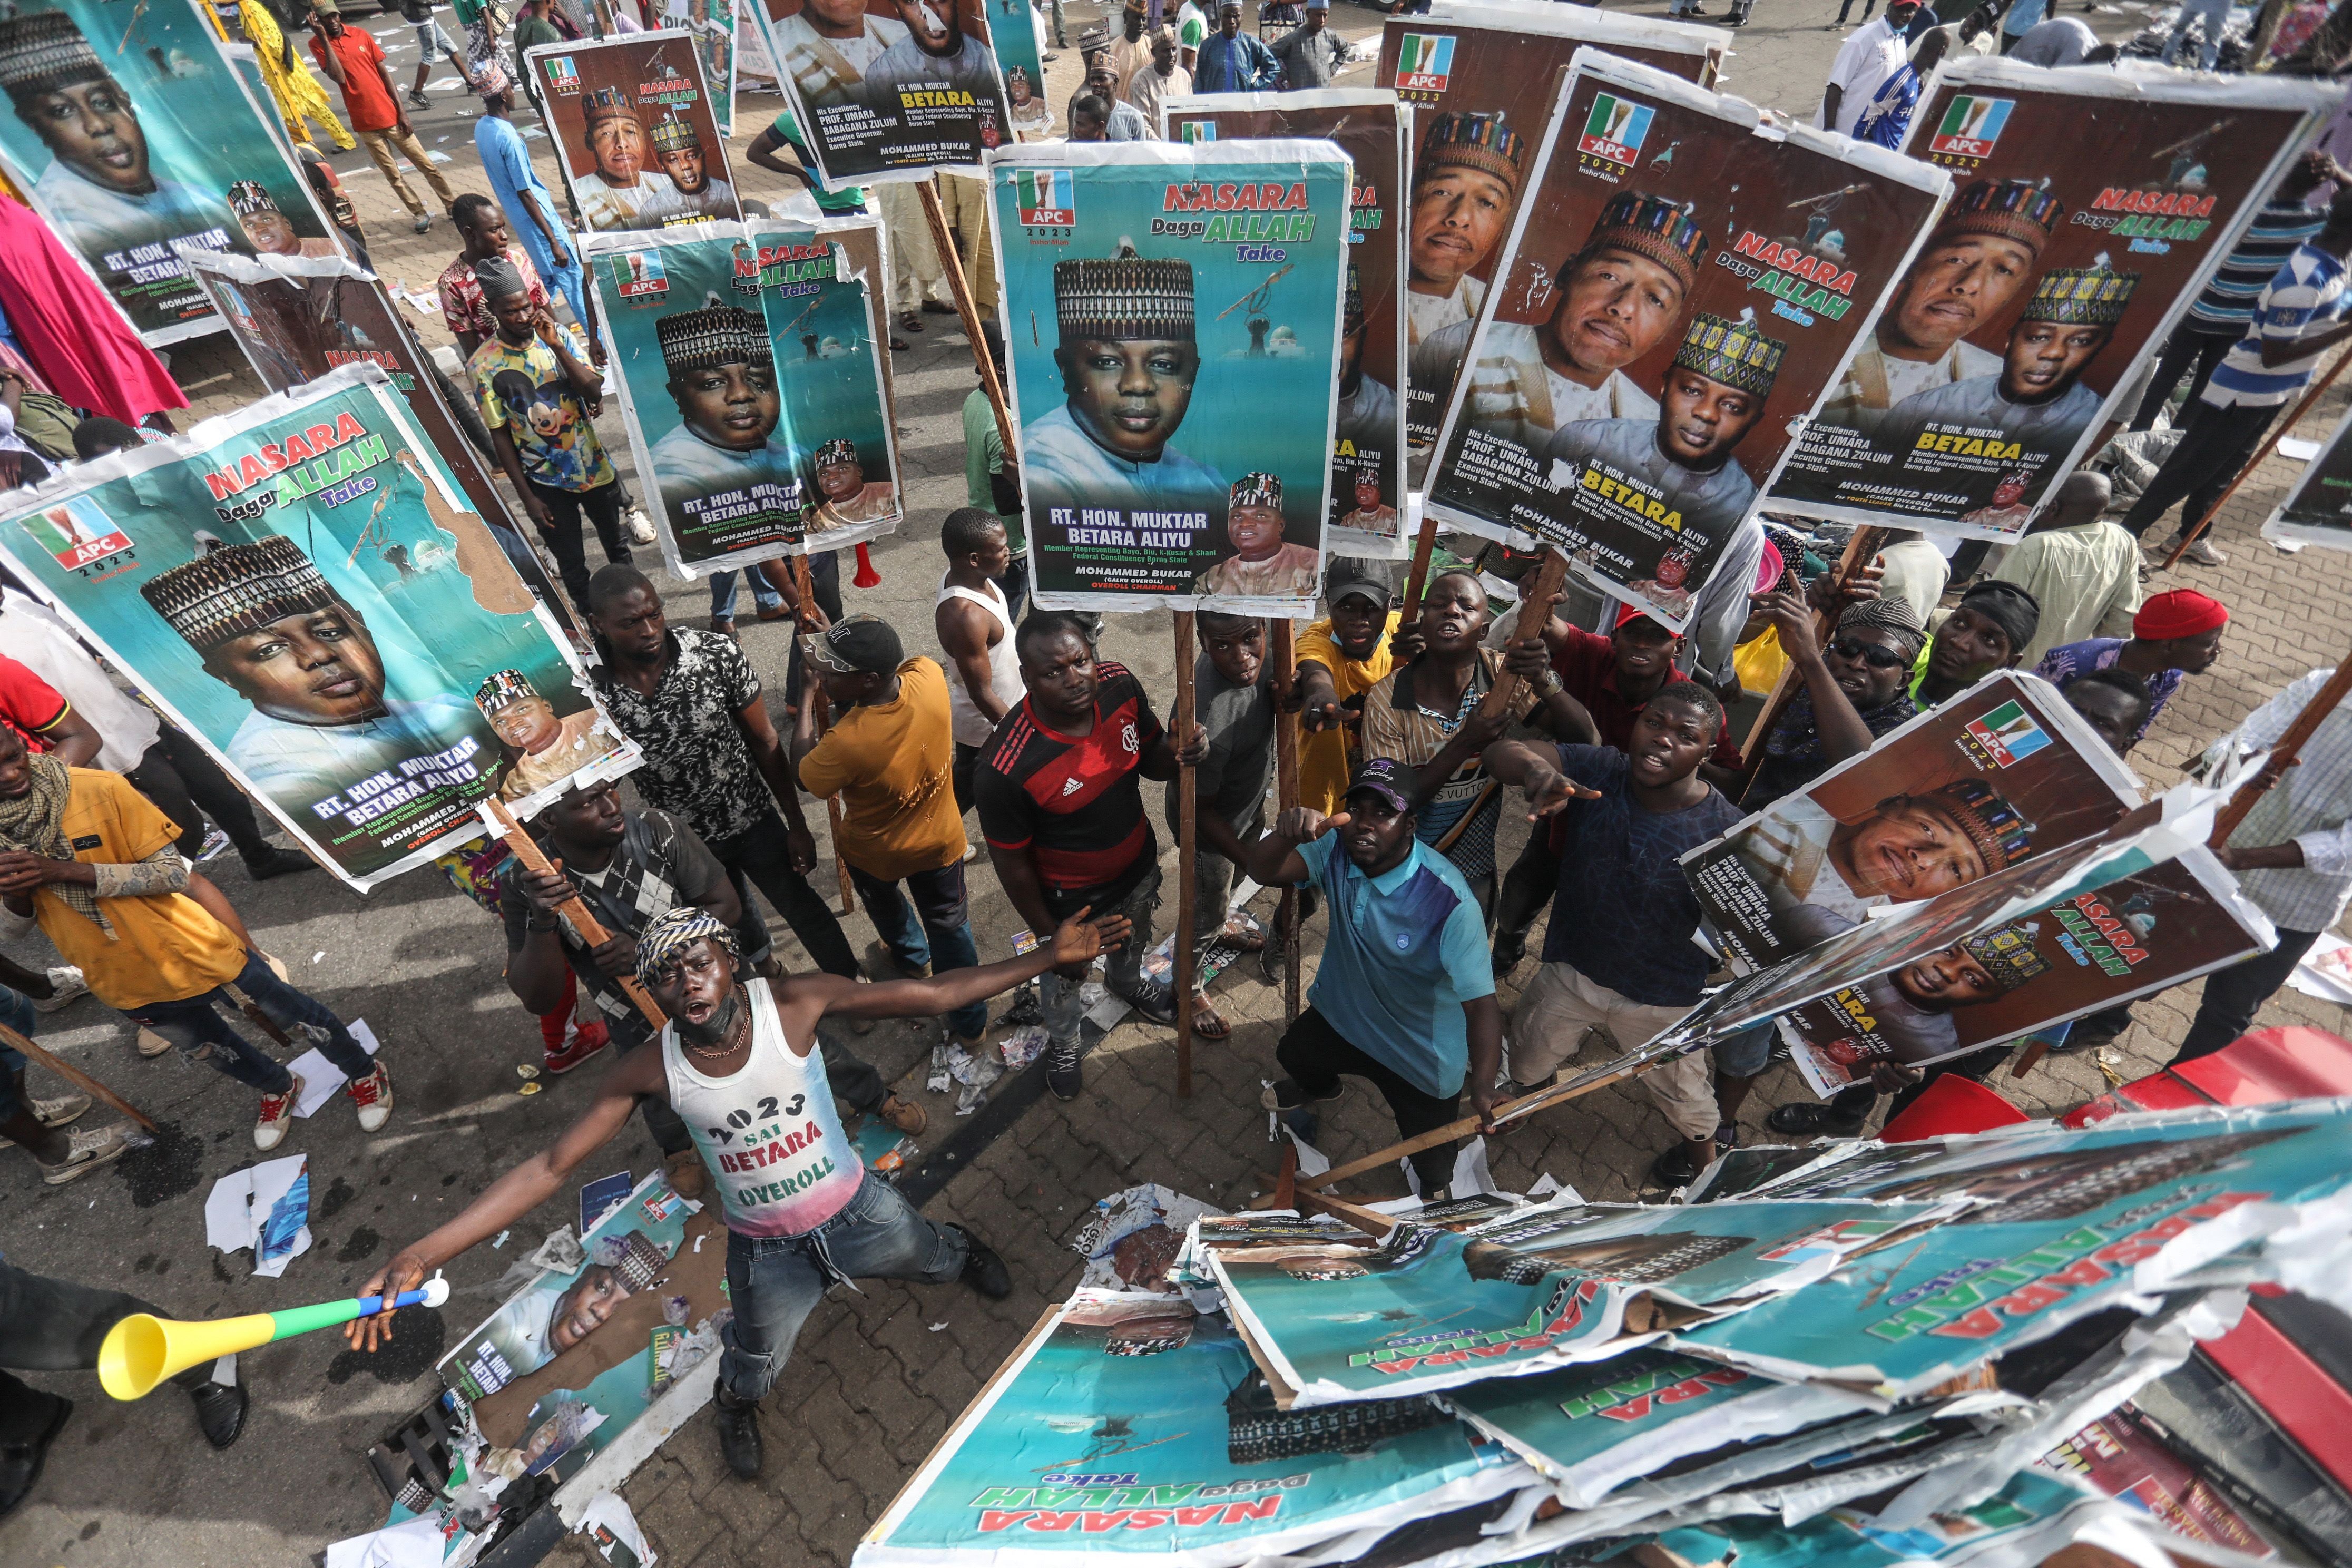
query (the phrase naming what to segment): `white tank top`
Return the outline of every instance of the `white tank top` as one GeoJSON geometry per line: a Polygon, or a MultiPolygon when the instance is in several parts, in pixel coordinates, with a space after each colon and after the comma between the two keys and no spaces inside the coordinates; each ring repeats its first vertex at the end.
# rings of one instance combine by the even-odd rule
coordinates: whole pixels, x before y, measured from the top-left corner
{"type": "Polygon", "coordinates": [[[755,1238],[804,1235],[837,1214],[856,1194],[865,1176],[861,1159],[844,1133],[819,1047],[799,1057],[788,1045],[766,981],[745,986],[752,1018],[751,1051],[741,1070],[723,1079],[708,1079],[690,1066],[673,1023],[661,1033],[661,1048],[671,1105],[685,1122],[716,1183],[729,1229],[755,1238]]]}
{"type": "MultiPolygon", "coordinates": [[[[1015,628],[1007,613],[1008,606],[1001,590],[992,582],[986,585],[986,595],[958,585],[949,585],[944,575],[934,605],[960,597],[982,605],[1002,627],[1002,637],[989,648],[990,685],[992,693],[1008,710],[1025,696],[1014,646],[1015,628]]],[[[955,742],[971,747],[986,743],[995,726],[973,702],[961,674],[950,658],[948,669],[952,735],[955,742]]]]}

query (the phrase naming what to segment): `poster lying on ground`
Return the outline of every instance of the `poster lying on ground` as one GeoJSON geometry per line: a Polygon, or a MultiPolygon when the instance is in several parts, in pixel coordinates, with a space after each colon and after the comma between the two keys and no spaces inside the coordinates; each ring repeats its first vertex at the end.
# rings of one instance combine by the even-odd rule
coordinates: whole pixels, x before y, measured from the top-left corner
{"type": "Polygon", "coordinates": [[[627,428],[670,568],[688,577],[789,553],[850,545],[896,529],[900,516],[896,459],[865,283],[845,272],[842,250],[817,230],[765,224],[712,224],[666,233],[588,236],[582,242],[627,428]]]}
{"type": "MultiPolygon", "coordinates": [[[[1696,25],[1546,3],[1448,5],[1444,16],[1394,14],[1384,26],[1375,79],[1413,110],[1409,199],[1403,204],[1409,241],[1405,304],[1409,346],[1446,326],[1468,322],[1477,315],[1529,177],[1534,147],[1551,113],[1560,76],[1580,47],[1596,47],[1711,89],[1724,53],[1722,34],[1696,25]]],[[[1408,438],[1416,458],[1424,460],[1443,413],[1442,391],[1415,385],[1406,389],[1408,438]]]]}
{"type": "Polygon", "coordinates": [[[1530,535],[1558,549],[1594,584],[1679,631],[1690,618],[1693,602],[1793,447],[1794,434],[1834,379],[1949,191],[1945,174],[1862,141],[1766,121],[1750,104],[1710,94],[1652,68],[1582,50],[1546,127],[1492,288],[1476,319],[1427,333],[1412,352],[1415,384],[1442,390],[1445,414],[1426,486],[1429,513],[1465,531],[1522,544],[1530,535]]]}
{"type": "Polygon", "coordinates": [[[1173,100],[1162,106],[1162,130],[1168,141],[1195,144],[1257,138],[1328,139],[1349,155],[1355,174],[1350,198],[1339,394],[1332,439],[1330,499],[1324,546],[1337,554],[1394,559],[1411,552],[1399,523],[1405,490],[1403,405],[1398,395],[1404,359],[1404,319],[1400,294],[1404,265],[1403,203],[1407,113],[1390,91],[1328,89],[1273,94],[1219,94],[1173,100]]]}
{"type": "Polygon", "coordinates": [[[1350,191],[1349,161],[1330,142],[1263,139],[1255,142],[1070,143],[1010,148],[991,161],[991,194],[1034,595],[1042,606],[1088,609],[1204,606],[1248,614],[1307,614],[1318,592],[1338,381],[1350,191]]]}
{"type": "Polygon", "coordinates": [[[1957,195],[1771,491],[1775,510],[1996,540],[2012,540],[2115,418],[2140,356],[2160,345],[2339,92],[2332,87],[2190,76],[2149,65],[2055,73],[1995,58],[1944,65],[1912,120],[1905,152],[1949,171],[1957,195]]]}
{"type": "Polygon", "coordinates": [[[591,233],[656,230],[710,220],[740,220],[742,215],[695,35],[671,30],[541,46],[526,52],[542,120],[585,228],[591,233]]]}
{"type": "Polygon", "coordinates": [[[572,780],[613,777],[636,764],[637,753],[597,710],[571,647],[460,492],[377,364],[349,366],[165,440],[73,468],[48,488],[12,493],[0,525],[0,555],[323,863],[362,889],[480,834],[476,805],[495,792],[529,815],[572,780]]]}
{"type": "Polygon", "coordinates": [[[1175,1299],[1083,1289],[1043,1321],[940,1442],[860,1543],[855,1560],[866,1568],[971,1563],[1082,1562],[1123,1552],[1172,1563],[1214,1565],[1262,1561],[1318,1542],[1499,1497],[1535,1481],[1531,1471],[1425,1401],[1407,1401],[1289,1417],[1276,1410],[1248,1353],[1228,1322],[1175,1299]]]}
{"type": "MultiPolygon", "coordinates": [[[[1013,63],[1039,71],[1025,6],[999,0],[763,0],[756,13],[817,166],[828,187],[875,180],[928,178],[935,168],[975,169],[985,153],[1013,142],[1013,113],[992,36],[995,31],[1018,33],[1013,63]]],[[[1028,78],[1033,100],[1044,89],[1041,74],[1028,78]]]]}
{"type": "Polygon", "coordinates": [[[2347,440],[2347,431],[2352,431],[2352,414],[2334,428],[2321,449],[2262,527],[2263,538],[2294,543],[2309,543],[2337,550],[2352,550],[2352,440],[2347,440]]]}
{"type": "Polygon", "coordinates": [[[151,346],[217,331],[220,324],[173,248],[177,244],[250,255],[264,250],[320,254],[332,248],[328,224],[272,133],[264,109],[217,47],[215,37],[193,5],[127,5],[101,0],[23,0],[0,16],[0,82],[9,111],[0,115],[0,164],[31,205],[82,260],[151,346]]]}
{"type": "Polygon", "coordinates": [[[692,38],[709,91],[713,120],[722,139],[734,133],[734,96],[738,66],[738,20],[734,0],[641,0],[644,26],[649,30],[670,30],[687,32],[692,38]]]}

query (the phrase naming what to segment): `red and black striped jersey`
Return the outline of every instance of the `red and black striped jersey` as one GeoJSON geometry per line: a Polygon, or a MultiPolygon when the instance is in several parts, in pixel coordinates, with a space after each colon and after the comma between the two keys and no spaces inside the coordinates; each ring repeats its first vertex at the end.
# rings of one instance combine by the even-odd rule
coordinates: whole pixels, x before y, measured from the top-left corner
{"type": "Polygon", "coordinates": [[[1106,661],[1098,663],[1094,727],[1083,738],[1059,733],[1039,718],[1025,697],[1002,721],[983,750],[974,789],[982,832],[992,847],[1032,852],[1051,911],[1059,919],[1087,904],[1099,912],[1131,890],[1157,859],[1157,843],[1143,807],[1139,783],[1141,754],[1163,731],[1137,678],[1123,665],[1106,661]]]}

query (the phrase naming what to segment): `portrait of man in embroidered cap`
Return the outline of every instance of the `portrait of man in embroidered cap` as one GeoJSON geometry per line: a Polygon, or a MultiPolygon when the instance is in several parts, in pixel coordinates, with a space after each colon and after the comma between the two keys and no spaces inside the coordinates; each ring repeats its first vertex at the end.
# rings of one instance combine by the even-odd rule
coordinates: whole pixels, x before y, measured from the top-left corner
{"type": "Polygon", "coordinates": [[[1858,426],[1868,411],[1886,410],[1913,395],[2000,373],[2002,357],[1962,341],[1999,318],[2032,279],[2040,257],[2063,216],[2063,205],[2042,182],[1979,180],[1959,192],[1886,304],[1873,335],[1864,340],[1847,371],[1824,402],[1819,417],[1831,424],[1858,426]]]}
{"type": "Polygon", "coordinates": [[[1004,76],[1013,129],[1017,140],[1026,142],[1046,139],[1054,127],[1055,120],[1048,104],[1037,93],[1030,72],[1024,66],[1015,65],[1005,68],[1004,76]]]}
{"type": "Polygon", "coordinates": [[[650,227],[709,219],[737,220],[741,213],[732,183],[715,177],[698,132],[689,120],[672,116],[655,122],[650,138],[655,160],[674,188],[669,195],[646,201],[638,210],[638,227],[650,227]]]}
{"type": "Polygon", "coordinates": [[[1568,1239],[1578,1226],[1564,1226],[1562,1238],[1547,1247],[1539,1237],[1510,1245],[1485,1239],[1470,1242],[1462,1254],[1465,1271],[1475,1279],[1530,1285],[1553,1273],[1572,1273],[1623,1284],[1659,1284],[1733,1254],[1755,1241],[1750,1237],[1673,1234],[1643,1234],[1579,1240],[1568,1239]]]}
{"type": "Polygon", "coordinates": [[[782,68],[791,74],[809,110],[864,104],[866,74],[887,51],[908,37],[909,29],[902,20],[868,15],[863,0],[803,0],[798,11],[774,23],[772,34],[782,52],[782,68]]]}
{"type": "Polygon", "coordinates": [[[220,198],[198,187],[156,176],[136,106],[70,16],[60,10],[22,12],[0,20],[0,86],[16,116],[37,136],[55,160],[34,182],[30,194],[57,224],[74,232],[87,249],[123,250],[219,228],[234,241],[240,231],[220,198]]]}
{"type": "MultiPolygon", "coordinates": [[[[2012,922],[1933,952],[1833,996],[1826,1006],[1811,1008],[1801,1016],[1806,1022],[1823,1016],[1841,1018],[1845,1030],[1853,1027],[1844,1002],[1858,998],[1862,1015],[1874,1021],[1868,1039],[1847,1033],[1813,1042],[1821,1054],[1856,1080],[1866,1078],[1872,1060],[1927,1061],[1958,1051],[1960,1042],[1954,1010],[1997,1001],[2051,968],[2035,945],[2039,921],[2012,922]]],[[[1772,929],[1797,951],[1816,946],[1858,923],[1850,917],[1807,904],[1776,916],[1772,929]]]]}
{"type": "Polygon", "coordinates": [[[222,746],[251,781],[290,814],[306,813],[316,800],[408,760],[445,751],[460,737],[483,732],[483,716],[472,704],[441,696],[412,702],[388,697],[384,662],[365,623],[290,539],[274,534],[257,542],[226,544],[141,584],[141,595],[200,657],[204,669],[254,709],[222,746]]]}
{"type": "Polygon", "coordinates": [[[614,736],[597,728],[599,715],[592,705],[566,717],[558,717],[551,702],[519,670],[504,668],[484,679],[473,700],[505,748],[509,757],[497,790],[500,798],[513,802],[562,781],[590,762],[618,750],[614,736]]]}
{"type": "Polygon", "coordinates": [[[987,42],[965,30],[958,0],[895,0],[907,35],[883,51],[865,71],[864,89],[866,103],[875,114],[893,121],[904,115],[899,90],[950,90],[972,94],[976,111],[985,118],[995,97],[993,55],[987,42]]]}
{"type": "Polygon", "coordinates": [[[856,443],[846,439],[832,439],[818,447],[812,466],[818,502],[808,521],[807,531],[814,533],[828,530],[863,526],[888,520],[897,514],[898,502],[894,485],[885,482],[868,483],[856,443]]]}
{"type": "Polygon", "coordinates": [[[1409,216],[1407,304],[1409,342],[1415,345],[1444,327],[1467,324],[1476,316],[1488,285],[1471,274],[1494,255],[1507,234],[1526,171],[1529,148],[1501,113],[1448,112],[1433,115],[1414,159],[1409,216]]]}
{"type": "Polygon", "coordinates": [[[1349,478],[1348,496],[1353,507],[1339,519],[1340,526],[1391,538],[1396,537],[1399,526],[1396,510],[1383,503],[1381,480],[1378,469],[1369,467],[1355,468],[1349,478]]]}
{"type": "Polygon", "coordinates": [[[1283,488],[1280,479],[1271,473],[1251,472],[1231,489],[1226,513],[1226,534],[1236,553],[1213,565],[1197,578],[1192,589],[1196,594],[1245,596],[1312,597],[1318,590],[1318,557],[1314,548],[1284,541],[1283,488]]]}
{"type": "Polygon", "coordinates": [[[258,254],[320,258],[339,255],[335,243],[323,237],[301,237],[264,186],[254,181],[232,182],[227,192],[230,207],[248,245],[258,254]]]}
{"type": "Polygon", "coordinates": [[[1340,343],[1339,392],[1333,441],[1349,443],[1357,457],[1375,462],[1390,455],[1397,440],[1397,405],[1394,388],[1362,371],[1367,320],[1358,269],[1352,262],[1347,267],[1343,329],[1340,343]]]}
{"type": "Polygon", "coordinates": [[[714,292],[701,308],[658,318],[655,331],[681,424],[653,443],[650,457],[664,503],[675,522],[686,519],[688,503],[721,494],[772,485],[775,504],[796,512],[803,503],[800,453],[775,435],[782,415],[782,399],[764,319],[759,312],[727,304],[714,292]]]}
{"type": "Polygon", "coordinates": [[[1058,331],[1055,360],[1063,381],[1066,404],[1024,425],[1021,445],[1032,505],[1200,512],[1222,520],[1229,489],[1220,471],[1186,455],[1171,445],[1190,405],[1202,359],[1195,340],[1193,272],[1185,260],[1144,258],[1124,242],[1117,257],[1058,261],[1053,270],[1058,331]]]}
{"type": "Polygon", "coordinates": [[[1733,837],[1733,850],[1778,912],[1803,903],[1860,923],[1873,908],[1926,900],[2022,860],[2032,852],[2035,826],[2009,800],[1979,779],[1964,777],[1922,794],[1888,795],[1852,822],[1840,820],[1802,791],[1784,797],[1768,813],[1733,837]]]}
{"type": "Polygon", "coordinates": [[[583,99],[584,144],[594,162],[591,177],[578,182],[576,193],[583,220],[589,228],[600,231],[663,227],[663,219],[645,210],[649,206],[674,203],[677,187],[668,174],[648,169],[649,142],[644,122],[625,89],[606,86],[588,91],[583,99]]]}
{"type": "MultiPolygon", "coordinates": [[[[1787,346],[1763,333],[1750,310],[1738,320],[1700,312],[1687,325],[1681,346],[1662,379],[1655,418],[1580,421],[1561,426],[1539,452],[1550,462],[1569,465],[1550,474],[1562,491],[1575,483],[1574,470],[1593,458],[1658,488],[1683,520],[1683,531],[1713,539],[1724,538],[1746,512],[1758,487],[1734,458],[1736,448],[1762,416],[1787,346]]],[[[1684,591],[1645,583],[1643,593],[1684,591]]]]}
{"type": "Polygon", "coordinates": [[[629,1231],[618,1238],[621,1249],[617,1263],[589,1262],[569,1282],[530,1289],[512,1299],[484,1324],[460,1362],[462,1368],[474,1375],[485,1394],[540,1369],[594,1333],[629,1297],[652,1287],[666,1270],[668,1261],[660,1246],[643,1231],[629,1231]],[[503,1369],[478,1365],[486,1350],[504,1363],[503,1369]]]}
{"type": "MultiPolygon", "coordinates": [[[[1659,406],[1624,371],[1666,338],[1680,320],[1708,243],[1689,208],[1643,193],[1626,190],[1609,200],[1584,245],[1561,265],[1552,314],[1540,325],[1496,321],[1491,326],[1471,375],[1465,415],[1472,425],[1540,452],[1558,428],[1581,420],[1655,420],[1659,406]]],[[[1466,323],[1438,331],[1412,352],[1412,376],[1415,387],[1450,388],[1468,345],[1472,327],[1466,323]]]]}

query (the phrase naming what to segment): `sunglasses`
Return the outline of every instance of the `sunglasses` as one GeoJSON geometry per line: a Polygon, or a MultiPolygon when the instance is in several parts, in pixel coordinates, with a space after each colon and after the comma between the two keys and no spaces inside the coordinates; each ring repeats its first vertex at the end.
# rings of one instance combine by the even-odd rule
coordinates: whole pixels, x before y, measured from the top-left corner
{"type": "Polygon", "coordinates": [[[1873,668],[1885,669],[1903,668],[1911,663],[1911,658],[1900,652],[1849,637],[1832,642],[1830,649],[1843,658],[1861,659],[1873,668]]]}

